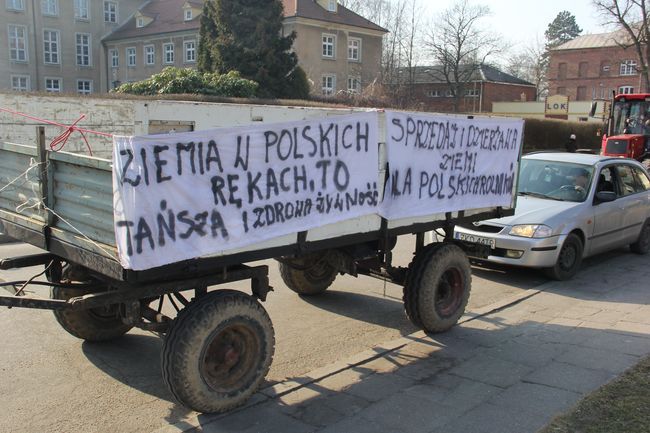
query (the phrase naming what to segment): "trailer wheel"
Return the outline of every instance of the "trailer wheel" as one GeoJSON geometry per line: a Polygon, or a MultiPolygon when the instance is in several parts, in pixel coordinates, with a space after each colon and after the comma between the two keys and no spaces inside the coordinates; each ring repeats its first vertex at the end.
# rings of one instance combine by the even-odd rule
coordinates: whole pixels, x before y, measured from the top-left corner
{"type": "Polygon", "coordinates": [[[643,255],[643,254],[647,254],[650,250],[650,220],[645,222],[642,228],[638,239],[634,243],[630,244],[630,248],[632,252],[643,255]]]}
{"type": "MultiPolygon", "coordinates": [[[[119,315],[118,305],[110,305],[110,306],[85,310],[53,310],[54,315],[59,324],[69,333],[78,338],[89,341],[105,341],[114,339],[121,336],[130,330],[133,326],[123,323],[119,315]]],[[[85,295],[94,291],[86,291],[74,290],[58,287],[52,287],[51,291],[51,295],[53,299],[67,300],[73,297],[85,295]]]]}
{"type": "Polygon", "coordinates": [[[279,262],[279,268],[282,279],[289,289],[301,295],[308,296],[316,295],[322,293],[332,284],[336,277],[338,272],[337,268],[332,264],[329,253],[321,254],[314,253],[303,256],[290,262],[279,262]]]}
{"type": "Polygon", "coordinates": [[[268,372],[274,352],[274,332],[270,318],[262,306],[252,297],[241,292],[230,290],[219,290],[207,294],[194,300],[177,315],[164,341],[162,351],[162,367],[163,377],[171,392],[180,403],[194,410],[206,413],[223,412],[243,404],[257,389],[268,372]]]}
{"type": "Polygon", "coordinates": [[[434,243],[426,246],[418,253],[410,264],[407,278],[403,293],[403,299],[406,313],[413,324],[429,332],[442,332],[455,325],[464,312],[469,298],[471,286],[471,268],[467,256],[458,246],[448,243],[434,243]]]}

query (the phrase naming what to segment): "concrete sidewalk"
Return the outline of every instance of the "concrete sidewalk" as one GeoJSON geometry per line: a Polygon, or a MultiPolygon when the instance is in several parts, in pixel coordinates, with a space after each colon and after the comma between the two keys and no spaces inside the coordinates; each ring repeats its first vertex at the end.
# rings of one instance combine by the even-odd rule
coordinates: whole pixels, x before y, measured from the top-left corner
{"type": "Polygon", "coordinates": [[[650,301],[648,257],[626,254],[608,261],[605,265],[586,268],[569,282],[551,282],[486,310],[468,314],[459,325],[446,333],[429,336],[419,332],[327,367],[262,390],[243,409],[224,415],[201,415],[159,430],[165,432],[200,430],[204,432],[325,433],[403,432],[408,433],[515,433],[535,432],[558,414],[568,410],[583,397],[614,378],[650,352],[650,301]]]}

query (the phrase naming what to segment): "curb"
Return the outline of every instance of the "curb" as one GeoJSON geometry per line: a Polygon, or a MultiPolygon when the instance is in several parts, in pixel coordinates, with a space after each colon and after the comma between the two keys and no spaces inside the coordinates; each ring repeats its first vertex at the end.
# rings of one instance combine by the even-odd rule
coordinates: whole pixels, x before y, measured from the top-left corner
{"type": "MultiPolygon", "coordinates": [[[[222,414],[206,415],[198,414],[187,418],[180,422],[162,427],[154,431],[154,433],[182,433],[204,427],[225,417],[244,410],[270,400],[277,399],[312,384],[361,365],[370,363],[389,354],[406,348],[409,344],[421,341],[428,337],[425,331],[417,331],[413,333],[371,348],[348,358],[306,373],[299,378],[289,379],[283,381],[258,390],[244,406],[222,414]]],[[[515,305],[537,295],[542,292],[557,285],[556,281],[551,281],[494,303],[465,313],[455,326],[472,321],[515,305]]]]}

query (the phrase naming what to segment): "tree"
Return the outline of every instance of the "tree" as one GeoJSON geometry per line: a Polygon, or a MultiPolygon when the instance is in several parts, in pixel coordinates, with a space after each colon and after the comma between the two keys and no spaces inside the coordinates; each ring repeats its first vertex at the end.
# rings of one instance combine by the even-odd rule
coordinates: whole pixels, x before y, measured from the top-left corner
{"type": "Polygon", "coordinates": [[[546,46],[547,51],[554,48],[575,38],[582,33],[582,29],[577,25],[575,17],[568,11],[561,11],[556,17],[548,26],[545,35],[547,41],[546,46]]]}
{"type": "Polygon", "coordinates": [[[622,30],[616,41],[618,45],[625,49],[629,48],[633,48],[638,58],[637,69],[640,73],[645,91],[650,91],[650,74],[648,68],[648,63],[650,60],[650,32],[649,23],[650,19],[648,6],[646,0],[594,0],[594,5],[599,9],[607,24],[614,24],[622,30]]]}
{"type": "Polygon", "coordinates": [[[459,0],[448,9],[442,12],[431,26],[431,31],[428,36],[427,44],[436,65],[430,69],[430,73],[435,80],[442,81],[447,84],[453,98],[454,111],[459,111],[460,103],[466,90],[481,66],[491,56],[501,51],[504,47],[500,38],[479,27],[479,20],[489,14],[489,7],[476,5],[470,5],[468,0],[459,0]]]}
{"type": "Polygon", "coordinates": [[[288,79],[296,66],[298,57],[289,51],[295,38],[295,32],[287,36],[282,36],[283,5],[279,0],[208,0],[203,10],[208,12],[205,19],[201,21],[200,38],[200,62],[199,67],[203,70],[224,73],[233,70],[239,71],[243,77],[259,83],[259,95],[265,97],[285,97],[290,91],[288,79]]]}
{"type": "Polygon", "coordinates": [[[548,86],[547,77],[548,63],[544,46],[539,40],[535,44],[528,46],[522,52],[512,55],[507,61],[506,71],[510,74],[535,84],[538,98],[546,96],[548,92],[548,86]]]}

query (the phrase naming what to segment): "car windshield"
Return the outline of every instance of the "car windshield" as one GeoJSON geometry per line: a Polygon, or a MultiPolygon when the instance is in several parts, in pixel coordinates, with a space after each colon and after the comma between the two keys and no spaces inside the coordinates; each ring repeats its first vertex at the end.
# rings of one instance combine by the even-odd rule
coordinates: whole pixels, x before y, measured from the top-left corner
{"type": "Polygon", "coordinates": [[[550,161],[523,158],[521,164],[518,191],[519,195],[528,195],[546,199],[568,201],[581,202],[586,199],[593,176],[594,169],[592,166],[566,162],[550,161]]]}

